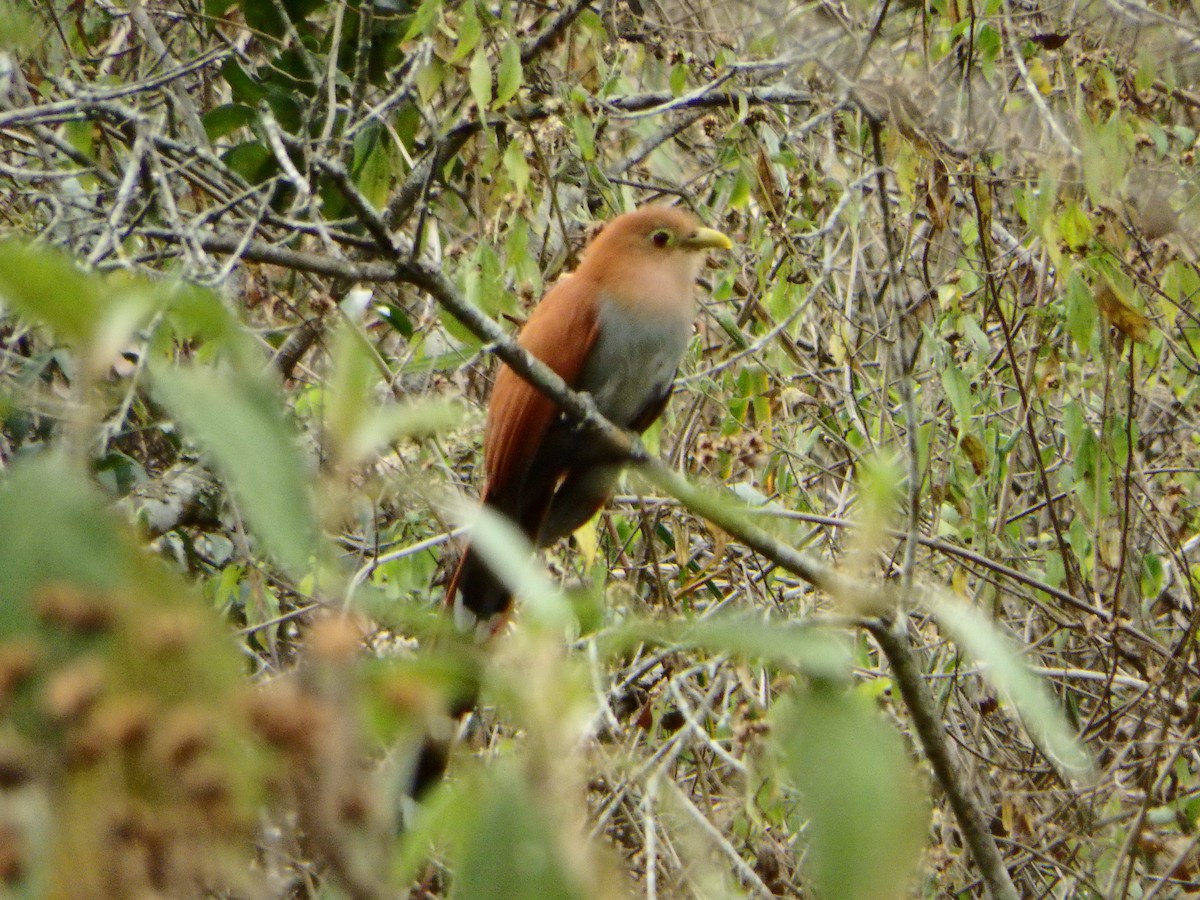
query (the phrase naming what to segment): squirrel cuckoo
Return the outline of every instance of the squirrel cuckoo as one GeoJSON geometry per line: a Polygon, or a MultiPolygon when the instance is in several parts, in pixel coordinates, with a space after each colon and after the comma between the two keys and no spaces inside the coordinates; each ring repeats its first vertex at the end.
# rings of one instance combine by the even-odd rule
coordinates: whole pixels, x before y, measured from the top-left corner
{"type": "MultiPolygon", "coordinates": [[[[695,310],[694,287],[707,251],[733,247],[726,235],[702,226],[692,215],[679,209],[650,205],[612,219],[590,243],[577,270],[550,289],[522,328],[517,342],[556,372],[575,390],[590,392],[601,414],[615,423],[640,434],[661,415],[670,396],[676,371],[690,338],[695,310]]],[[[496,377],[487,416],[484,457],[486,478],[481,501],[514,522],[535,546],[548,546],[583,525],[606,502],[614,488],[621,468],[594,448],[594,439],[561,413],[551,400],[505,365],[496,377]]],[[[492,623],[510,609],[511,594],[468,545],[448,586],[447,599],[461,625],[492,623]]]]}

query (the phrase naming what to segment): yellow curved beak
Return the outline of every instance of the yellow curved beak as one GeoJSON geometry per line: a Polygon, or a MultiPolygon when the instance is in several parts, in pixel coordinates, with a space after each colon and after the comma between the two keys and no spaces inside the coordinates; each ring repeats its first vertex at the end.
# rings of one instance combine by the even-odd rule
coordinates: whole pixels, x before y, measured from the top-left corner
{"type": "Polygon", "coordinates": [[[704,250],[713,249],[732,250],[733,244],[728,236],[716,230],[702,227],[682,240],[682,246],[689,250],[704,250]]]}

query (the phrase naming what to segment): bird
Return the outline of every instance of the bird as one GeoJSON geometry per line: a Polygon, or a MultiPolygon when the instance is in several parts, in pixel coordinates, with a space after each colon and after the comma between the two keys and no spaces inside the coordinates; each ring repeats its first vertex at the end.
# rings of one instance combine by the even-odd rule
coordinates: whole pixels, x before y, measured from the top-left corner
{"type": "MultiPolygon", "coordinates": [[[[556,372],[572,389],[590,394],[599,412],[610,421],[637,434],[643,433],[666,409],[678,368],[690,339],[696,310],[695,285],[708,251],[733,249],[732,241],[722,232],[703,226],[691,212],[653,203],[612,218],[589,243],[575,272],[558,281],[542,298],[519,333],[518,344],[556,372]]],[[[599,449],[598,442],[538,389],[504,364],[496,375],[485,423],[483,504],[511,520],[535,547],[546,547],[578,530],[608,501],[619,478],[622,465],[599,449]]],[[[448,584],[446,598],[460,627],[495,631],[511,612],[512,594],[468,543],[448,584]]]]}

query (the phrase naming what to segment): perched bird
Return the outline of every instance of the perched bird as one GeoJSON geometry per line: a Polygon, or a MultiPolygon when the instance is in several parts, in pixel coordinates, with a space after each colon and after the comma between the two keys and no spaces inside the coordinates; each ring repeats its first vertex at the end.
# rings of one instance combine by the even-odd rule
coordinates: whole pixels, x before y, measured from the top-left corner
{"type": "MultiPolygon", "coordinates": [[[[723,233],[702,226],[689,212],[651,204],[611,220],[589,244],[576,271],[557,283],[543,298],[520,333],[518,343],[552,369],[571,387],[591,394],[601,414],[615,423],[640,434],[661,415],[671,394],[676,372],[690,337],[695,310],[694,288],[706,251],[733,247],[723,233]]],[[[555,403],[505,365],[497,375],[490,402],[485,433],[485,481],[481,501],[514,522],[535,546],[548,546],[583,525],[610,497],[620,472],[620,464],[602,455],[594,438],[561,413],[555,403]]],[[[491,622],[508,611],[512,595],[468,545],[449,584],[447,598],[462,626],[491,622]]]]}

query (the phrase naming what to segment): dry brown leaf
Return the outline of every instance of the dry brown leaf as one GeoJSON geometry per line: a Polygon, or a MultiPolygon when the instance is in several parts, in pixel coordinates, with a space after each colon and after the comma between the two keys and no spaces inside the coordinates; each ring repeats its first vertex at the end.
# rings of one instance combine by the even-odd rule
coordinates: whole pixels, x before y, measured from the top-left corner
{"type": "Polygon", "coordinates": [[[939,231],[945,228],[949,222],[952,199],[950,188],[949,175],[945,166],[940,159],[934,158],[932,165],[932,171],[929,181],[929,188],[926,198],[926,204],[934,230],[939,231]]]}
{"type": "Polygon", "coordinates": [[[1150,323],[1148,319],[1121,299],[1110,283],[1103,281],[1094,290],[1095,301],[1101,313],[1110,325],[1132,340],[1143,343],[1148,340],[1150,323]]]}
{"type": "Polygon", "coordinates": [[[972,434],[967,434],[960,439],[960,446],[977,476],[981,475],[987,470],[987,452],[982,442],[972,434]]]}

